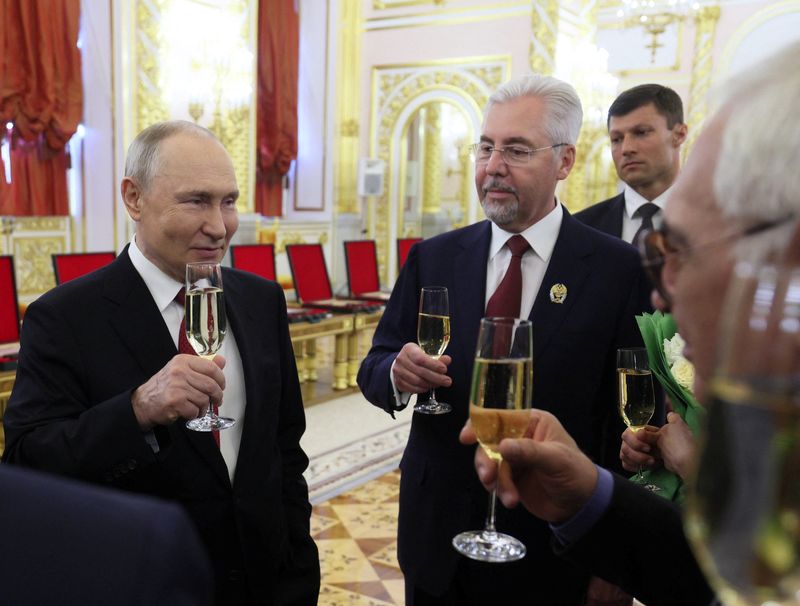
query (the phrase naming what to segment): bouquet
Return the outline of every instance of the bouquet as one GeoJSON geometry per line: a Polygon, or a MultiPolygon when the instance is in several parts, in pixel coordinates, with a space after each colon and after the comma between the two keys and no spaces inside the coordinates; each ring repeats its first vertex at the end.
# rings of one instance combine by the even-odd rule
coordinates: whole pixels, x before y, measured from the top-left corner
{"type": "MultiPolygon", "coordinates": [[[[677,331],[677,327],[671,315],[657,311],[652,314],[646,313],[636,318],[647,352],[651,371],[664,389],[672,404],[672,411],[678,414],[689,427],[693,435],[697,438],[704,411],[691,392],[694,375],[693,365],[682,356],[685,343],[677,331]]],[[[679,476],[663,468],[644,472],[648,483],[658,485],[661,490],[655,494],[663,497],[681,502],[683,498],[683,484],[679,476]]]]}

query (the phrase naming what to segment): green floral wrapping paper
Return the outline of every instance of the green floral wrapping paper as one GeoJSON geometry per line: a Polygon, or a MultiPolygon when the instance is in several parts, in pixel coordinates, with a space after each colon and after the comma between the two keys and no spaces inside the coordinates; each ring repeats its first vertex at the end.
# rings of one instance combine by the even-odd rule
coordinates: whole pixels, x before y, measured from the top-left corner
{"type": "MultiPolygon", "coordinates": [[[[671,402],[673,412],[677,413],[687,424],[696,438],[703,420],[704,410],[693,396],[691,389],[694,376],[694,368],[682,355],[684,343],[677,331],[677,327],[672,316],[658,311],[651,314],[646,313],[636,318],[641,333],[646,347],[651,371],[664,389],[671,402]]],[[[647,484],[655,484],[662,489],[655,494],[679,503],[683,503],[683,483],[677,475],[663,467],[644,472],[647,484]]]]}

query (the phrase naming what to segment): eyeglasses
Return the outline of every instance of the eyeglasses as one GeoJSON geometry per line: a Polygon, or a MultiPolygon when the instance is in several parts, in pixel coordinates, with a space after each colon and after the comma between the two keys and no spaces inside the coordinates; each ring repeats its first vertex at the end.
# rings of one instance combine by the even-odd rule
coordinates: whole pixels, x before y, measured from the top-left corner
{"type": "Polygon", "coordinates": [[[478,164],[484,164],[488,162],[494,151],[499,152],[505,164],[512,166],[518,166],[525,165],[533,156],[537,152],[568,145],[567,143],[559,143],[544,147],[532,149],[520,146],[511,146],[502,148],[493,146],[486,142],[480,142],[469,146],[471,156],[474,162],[478,164]]]}
{"type": "Polygon", "coordinates": [[[689,252],[695,252],[716,247],[739,239],[767,231],[793,220],[795,215],[791,213],[777,219],[763,221],[713,241],[690,248],[682,247],[675,242],[675,236],[666,223],[659,229],[646,230],[639,240],[639,250],[644,268],[654,286],[660,295],[668,304],[672,304],[671,298],[665,287],[663,279],[664,268],[668,260],[689,252]]]}

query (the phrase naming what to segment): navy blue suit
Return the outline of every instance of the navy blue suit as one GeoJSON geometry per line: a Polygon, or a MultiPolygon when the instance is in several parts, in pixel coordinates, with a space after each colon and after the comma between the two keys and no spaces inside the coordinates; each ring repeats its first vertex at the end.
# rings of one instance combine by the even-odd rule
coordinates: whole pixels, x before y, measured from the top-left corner
{"type": "Polygon", "coordinates": [[[575,214],[575,218],[592,227],[610,235],[620,238],[622,235],[623,217],[625,206],[624,192],[606,200],[595,204],[575,214]]]}
{"type": "Polygon", "coordinates": [[[302,399],[288,331],[285,301],[280,286],[249,273],[225,268],[223,272],[228,321],[241,355],[245,383],[246,409],[234,482],[210,433],[190,432],[181,421],[154,429],[161,450],[155,454],[138,427],[131,404],[131,392],[157,373],[178,351],[150,293],[125,250],[114,262],[95,272],[51,290],[29,306],[22,331],[17,379],[4,418],[7,442],[5,459],[22,465],[180,502],[194,521],[207,548],[215,574],[219,604],[316,604],[319,585],[319,565],[316,547],[309,533],[310,505],[303,473],[309,461],[298,444],[305,427],[302,399]]]}
{"type": "Polygon", "coordinates": [[[674,503],[646,491],[620,476],[615,475],[612,500],[605,514],[585,536],[566,549],[556,545],[556,549],[563,557],[592,570],[593,574],[604,578],[619,586],[649,606],[708,606],[714,598],[713,592],[698,565],[684,535],[680,511],[674,503]]]}
{"type": "MultiPolygon", "coordinates": [[[[391,412],[394,403],[389,374],[394,358],[405,343],[416,341],[419,288],[432,285],[446,286],[450,292],[451,340],[446,352],[453,360],[447,373],[454,381],[450,388],[437,388],[437,398],[454,406],[453,413],[439,416],[414,415],[410,438],[401,463],[402,472],[398,545],[399,560],[407,581],[436,596],[450,587],[461,557],[452,549],[451,538],[460,531],[483,527],[488,495],[477,480],[473,464],[474,448],[460,445],[457,437],[468,416],[469,386],[480,318],[484,315],[487,259],[491,238],[491,223],[483,222],[423,241],[412,248],[358,375],[359,386],[370,402],[391,412]]],[[[649,308],[649,296],[638,256],[630,245],[582,225],[565,210],[560,233],[530,317],[533,323],[534,357],[533,406],[553,412],[588,455],[614,468],[619,468],[618,453],[623,426],[616,411],[616,348],[642,345],[634,316],[649,308]],[[550,289],[555,283],[567,286],[567,296],[562,304],[551,302],[550,289]]],[[[553,555],[549,547],[549,528],[523,510],[507,511],[499,507],[497,527],[525,541],[529,554],[523,561],[511,564],[479,566],[469,574],[493,589],[499,603],[573,604],[580,599],[588,576],[553,555]]]]}
{"type": "Polygon", "coordinates": [[[16,606],[39,606],[46,604],[93,606],[138,606],[206,606],[211,604],[213,580],[203,548],[189,520],[177,505],[90,486],[6,465],[0,465],[0,542],[4,555],[0,571],[0,603],[16,606]]]}

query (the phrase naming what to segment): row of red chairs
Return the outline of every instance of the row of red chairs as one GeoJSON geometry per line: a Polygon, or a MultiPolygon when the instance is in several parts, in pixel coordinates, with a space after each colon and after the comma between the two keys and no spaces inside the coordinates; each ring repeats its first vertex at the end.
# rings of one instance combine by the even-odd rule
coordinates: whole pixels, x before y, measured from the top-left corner
{"type": "MultiPolygon", "coordinates": [[[[293,244],[286,247],[297,298],[302,305],[316,308],[347,311],[369,311],[388,300],[388,293],[381,292],[375,240],[359,240],[344,242],[347,276],[350,296],[357,300],[336,299],[333,295],[322,246],[318,244],[293,244]]],[[[13,255],[0,256],[0,344],[19,342],[20,319],[13,260],[13,255]]],[[[52,255],[56,284],[61,284],[95,270],[113,261],[116,255],[112,252],[92,252],[88,253],[65,253],[52,255]]],[[[231,247],[232,266],[252,272],[271,280],[276,280],[274,248],[271,244],[235,245],[231,247]]],[[[420,238],[405,238],[397,240],[398,264],[401,269],[411,248],[420,238]]]]}

